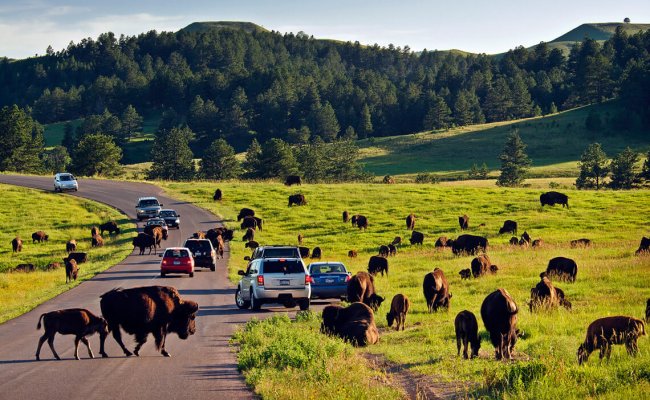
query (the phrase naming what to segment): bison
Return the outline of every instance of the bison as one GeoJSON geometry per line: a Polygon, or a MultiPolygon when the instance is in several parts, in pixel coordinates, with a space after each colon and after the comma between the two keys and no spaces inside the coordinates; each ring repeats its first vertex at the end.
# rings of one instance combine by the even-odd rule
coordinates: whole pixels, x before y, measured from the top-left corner
{"type": "Polygon", "coordinates": [[[395,256],[397,251],[396,246],[392,244],[389,244],[388,247],[389,252],[389,256],[395,256]]]}
{"type": "Polygon", "coordinates": [[[357,215],[356,222],[356,226],[360,229],[367,229],[368,227],[368,220],[366,216],[362,215],[357,215]]]}
{"type": "Polygon", "coordinates": [[[436,267],[433,271],[425,275],[423,282],[423,290],[429,312],[435,312],[441,307],[448,310],[450,305],[450,300],[452,296],[449,290],[449,285],[442,270],[436,267]]]}
{"type": "Polygon", "coordinates": [[[256,218],[252,216],[246,216],[241,223],[240,226],[241,229],[246,229],[250,228],[253,229],[257,229],[258,227],[258,223],[256,218]]]}
{"type": "Polygon", "coordinates": [[[399,331],[405,329],[405,325],[406,315],[410,307],[410,302],[407,296],[401,294],[397,294],[392,298],[390,310],[386,315],[387,321],[387,326],[391,327],[395,321],[395,330],[399,331]]]}
{"type": "Polygon", "coordinates": [[[201,231],[197,231],[192,234],[192,238],[197,239],[205,239],[206,235],[206,232],[201,231]]]}
{"type": "Polygon", "coordinates": [[[532,246],[533,248],[537,248],[542,247],[544,243],[542,239],[535,239],[534,241],[533,239],[532,246]]]}
{"type": "Polygon", "coordinates": [[[540,195],[540,200],[541,206],[548,205],[553,206],[556,204],[560,204],[565,207],[569,208],[568,201],[568,197],[564,194],[554,191],[550,191],[540,195]]]}
{"type": "Polygon", "coordinates": [[[469,217],[466,215],[462,215],[464,216],[459,216],[458,219],[461,231],[462,230],[467,230],[469,227],[468,222],[469,224],[469,217]]]}
{"type": "Polygon", "coordinates": [[[46,266],[46,270],[50,271],[52,270],[56,270],[60,268],[61,268],[61,263],[57,262],[51,262],[46,266]]]}
{"type": "Polygon", "coordinates": [[[257,228],[261,231],[263,230],[263,219],[258,217],[253,217],[255,220],[257,224],[257,228]]]}
{"type": "Polygon", "coordinates": [[[464,359],[468,359],[468,348],[471,344],[471,358],[478,357],[480,346],[480,338],[478,334],[478,323],[474,314],[469,311],[465,310],[458,313],[454,322],[457,346],[457,353],[460,357],[461,342],[463,346],[463,355],[464,359]]]}
{"type": "Polygon", "coordinates": [[[88,257],[87,253],[83,252],[71,252],[73,253],[69,253],[67,258],[75,260],[77,264],[80,264],[88,261],[88,257]]]}
{"type": "Polygon", "coordinates": [[[251,248],[249,249],[253,250],[260,246],[258,242],[254,241],[250,241],[246,243],[245,244],[245,248],[251,248]]]}
{"type": "Polygon", "coordinates": [[[321,332],[325,334],[333,334],[338,336],[356,346],[364,346],[377,343],[379,339],[379,333],[375,324],[373,310],[364,303],[354,302],[349,307],[345,307],[331,305],[324,308],[322,314],[323,321],[321,325],[321,332]]]}
{"type": "Polygon", "coordinates": [[[100,233],[99,228],[97,226],[93,226],[92,228],[91,226],[91,237],[92,237],[100,233]]]}
{"type": "MultiPolygon", "coordinates": [[[[104,245],[104,241],[100,234],[96,234],[98,235],[93,236],[91,240],[91,247],[101,247],[104,245]]],[[[161,232],[162,234],[162,230],[161,228],[161,232]]]]}
{"type": "Polygon", "coordinates": [[[300,246],[303,242],[304,237],[303,235],[299,233],[297,237],[298,243],[300,246]]]}
{"type": "Polygon", "coordinates": [[[156,239],[152,236],[145,233],[139,233],[132,241],[134,248],[138,247],[140,251],[138,255],[144,255],[144,249],[149,248],[149,254],[151,254],[151,249],[154,248],[154,254],[156,254],[156,239]]]}
{"type": "Polygon", "coordinates": [[[220,189],[216,189],[213,196],[213,201],[221,201],[222,199],[222,191],[220,189]]]}
{"type": "MultiPolygon", "coordinates": [[[[476,278],[486,274],[489,271],[493,270],[492,266],[493,266],[487,254],[483,254],[474,258],[471,262],[471,269],[473,277],[476,278]]],[[[497,268],[495,271],[499,269],[497,268]]]]}
{"type": "Polygon", "coordinates": [[[348,211],[347,210],[342,212],[342,218],[344,223],[348,223],[350,220],[350,216],[348,211]]]}
{"type": "Polygon", "coordinates": [[[529,304],[530,313],[542,307],[553,308],[559,306],[559,301],[556,289],[548,278],[545,273],[540,273],[541,280],[535,287],[531,288],[531,298],[529,304]]]}
{"type": "Polygon", "coordinates": [[[297,185],[301,185],[302,183],[301,177],[296,175],[288,175],[285,180],[284,184],[287,186],[297,185]]]}
{"type": "Polygon", "coordinates": [[[391,243],[392,245],[396,246],[400,246],[402,242],[402,238],[400,236],[396,236],[391,243]]]}
{"type": "Polygon", "coordinates": [[[642,253],[646,253],[650,252],[650,238],[644,237],[641,240],[639,248],[636,250],[635,255],[638,255],[642,253]]]}
{"type": "Polygon", "coordinates": [[[21,263],[23,264],[19,264],[14,268],[13,272],[34,272],[36,269],[35,265],[31,263],[21,263]]]}
{"type": "Polygon", "coordinates": [[[388,257],[389,253],[389,249],[388,246],[384,245],[381,245],[378,252],[380,257],[388,257]]]}
{"type": "Polygon", "coordinates": [[[497,361],[503,358],[511,360],[513,351],[517,338],[517,328],[516,330],[518,308],[510,294],[504,289],[500,288],[488,295],[484,300],[481,307],[481,315],[485,326],[490,335],[491,342],[495,348],[495,354],[497,361]]]}
{"type": "Polygon", "coordinates": [[[66,252],[68,253],[75,252],[77,248],[77,244],[76,240],[72,239],[67,242],[66,243],[66,252]]]}
{"type": "Polygon", "coordinates": [[[311,258],[314,259],[321,259],[322,255],[322,251],[320,247],[314,247],[312,251],[311,258]]]}
{"type": "Polygon", "coordinates": [[[449,239],[445,236],[440,236],[436,241],[433,247],[440,248],[450,247],[453,242],[453,240],[449,239]]]}
{"type": "Polygon", "coordinates": [[[113,233],[118,234],[120,233],[120,229],[117,224],[117,223],[113,221],[109,221],[99,226],[100,234],[103,235],[104,231],[108,231],[111,236],[113,233]]]}
{"type": "MultiPolygon", "coordinates": [[[[135,335],[137,344],[133,352],[137,356],[149,333],[153,334],[157,350],[161,350],[161,354],[166,357],[170,356],[165,347],[167,333],[175,332],[183,341],[195,333],[195,319],[199,306],[195,301],[182,300],[176,288],[165,286],[151,286],[127,289],[114,289],[101,295],[100,306],[102,313],[108,324],[108,328],[112,333],[115,340],[119,344],[126,356],[133,355],[122,343],[120,327],[127,333],[135,335]]],[[[100,339],[100,354],[104,357],[109,357],[104,350],[105,336],[100,339]]]]}
{"type": "Polygon", "coordinates": [[[591,247],[592,242],[590,239],[584,238],[580,238],[582,239],[571,240],[570,243],[571,248],[582,247],[591,247]]]}
{"type": "Polygon", "coordinates": [[[11,241],[12,248],[12,252],[16,253],[17,252],[21,252],[22,250],[23,242],[18,236],[11,241]]]}
{"type": "Polygon", "coordinates": [[[561,280],[565,280],[569,282],[575,282],[576,277],[577,273],[577,265],[575,261],[571,259],[563,257],[555,257],[549,261],[546,271],[548,276],[555,276],[561,280]]]}
{"type": "Polygon", "coordinates": [[[499,234],[508,233],[512,233],[517,236],[517,222],[512,220],[505,220],[503,224],[499,231],[499,234]]]}
{"type": "Polygon", "coordinates": [[[514,236],[510,238],[509,243],[510,245],[515,246],[519,245],[519,239],[516,237],[514,236]]]}
{"type": "Polygon", "coordinates": [[[525,231],[524,232],[521,236],[521,238],[519,244],[522,245],[529,245],[531,241],[531,238],[529,234],[525,231]]]}
{"type": "Polygon", "coordinates": [[[461,279],[469,279],[472,275],[471,276],[471,271],[468,267],[467,269],[462,269],[464,270],[459,271],[459,276],[460,274],[461,279]]]}
{"type": "MultiPolygon", "coordinates": [[[[246,242],[248,242],[254,240],[255,232],[252,228],[247,228],[246,232],[243,237],[242,240],[246,242]]],[[[216,236],[221,236],[219,235],[218,235],[216,236]]]]}
{"type": "Polygon", "coordinates": [[[422,245],[424,240],[424,234],[420,232],[416,231],[413,231],[409,240],[412,246],[417,244],[422,245]]]}
{"type": "Polygon", "coordinates": [[[63,259],[65,265],[66,275],[66,283],[72,282],[73,280],[76,281],[78,274],[79,269],[76,260],[68,257],[63,259]]]}
{"type": "Polygon", "coordinates": [[[414,230],[415,226],[416,217],[415,214],[412,213],[406,217],[406,226],[407,230],[414,230]]]}
{"type": "Polygon", "coordinates": [[[579,366],[587,361],[591,353],[596,349],[600,350],[599,358],[602,360],[605,355],[609,360],[611,353],[611,345],[624,344],[629,355],[636,355],[638,351],[637,341],[638,337],[646,335],[644,322],[636,318],[627,316],[612,316],[598,319],[591,323],[588,328],[585,340],[579,347],[577,353],[579,366]]]}
{"type": "Polygon", "coordinates": [[[237,221],[239,221],[248,216],[253,216],[255,215],[255,211],[251,209],[247,208],[242,208],[239,212],[239,213],[237,217],[237,221]]]}
{"type": "Polygon", "coordinates": [[[388,276],[388,261],[386,258],[379,256],[371,256],[368,263],[368,271],[371,275],[375,276],[380,272],[383,277],[385,271],[388,276]]]}
{"type": "Polygon", "coordinates": [[[298,247],[301,258],[308,258],[310,255],[310,248],[300,246],[302,247],[298,247]]]}
{"type": "Polygon", "coordinates": [[[222,235],[218,235],[215,240],[216,244],[217,245],[213,245],[217,254],[218,258],[223,258],[223,257],[225,246],[224,240],[222,235]]]}
{"type": "Polygon", "coordinates": [[[376,311],[384,300],[385,299],[375,293],[374,278],[366,272],[360,271],[356,275],[352,276],[347,285],[347,302],[361,302],[367,305],[376,311]]]}
{"type": "Polygon", "coordinates": [[[38,242],[40,243],[45,242],[49,240],[49,235],[42,231],[37,231],[32,234],[33,243],[38,242]]]}
{"type": "Polygon", "coordinates": [[[458,237],[452,244],[452,251],[454,255],[470,254],[471,255],[475,254],[480,251],[486,251],[488,244],[488,240],[484,237],[465,234],[458,237]]]}
{"type": "Polygon", "coordinates": [[[307,203],[304,195],[302,194],[293,194],[295,195],[290,195],[288,198],[288,206],[290,207],[294,204],[298,206],[306,205],[307,203]]]}
{"type": "Polygon", "coordinates": [[[357,251],[355,250],[349,250],[348,253],[348,257],[352,258],[356,258],[358,255],[357,251]]]}
{"type": "Polygon", "coordinates": [[[105,319],[97,316],[85,309],[75,309],[67,309],[49,312],[41,315],[38,321],[37,330],[41,330],[41,320],[45,330],[44,334],[40,337],[36,353],[36,360],[40,360],[40,351],[43,344],[47,339],[50,348],[56,359],[61,360],[54,348],[54,338],[57,333],[64,335],[75,335],[75,347],[74,356],[76,360],[79,360],[78,352],[79,342],[84,343],[88,350],[89,358],[95,358],[86,336],[92,335],[95,333],[100,333],[100,341],[104,340],[108,333],[108,325],[105,319]]]}

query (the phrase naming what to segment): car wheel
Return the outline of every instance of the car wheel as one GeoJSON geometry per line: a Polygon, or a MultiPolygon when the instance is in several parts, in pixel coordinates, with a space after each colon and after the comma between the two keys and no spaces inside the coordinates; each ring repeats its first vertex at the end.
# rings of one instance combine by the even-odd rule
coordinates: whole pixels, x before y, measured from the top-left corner
{"type": "Polygon", "coordinates": [[[257,311],[261,309],[261,304],[258,299],[257,300],[252,292],[251,294],[251,300],[250,298],[251,309],[257,311]]]}
{"type": "Polygon", "coordinates": [[[161,272],[161,274],[160,274],[162,278],[166,277],[166,273],[165,272],[161,272]]]}
{"type": "Polygon", "coordinates": [[[310,306],[310,299],[301,299],[303,300],[299,300],[298,304],[300,308],[300,310],[308,310],[310,306]]]}
{"type": "Polygon", "coordinates": [[[190,278],[194,277],[194,272],[190,272],[189,275],[190,278]]]}
{"type": "Polygon", "coordinates": [[[250,307],[250,303],[249,301],[245,301],[241,295],[241,292],[239,288],[236,291],[235,296],[235,300],[236,304],[239,309],[246,309],[250,307]]]}
{"type": "Polygon", "coordinates": [[[216,267],[213,263],[210,267],[210,270],[214,272],[216,269],[216,267]]]}

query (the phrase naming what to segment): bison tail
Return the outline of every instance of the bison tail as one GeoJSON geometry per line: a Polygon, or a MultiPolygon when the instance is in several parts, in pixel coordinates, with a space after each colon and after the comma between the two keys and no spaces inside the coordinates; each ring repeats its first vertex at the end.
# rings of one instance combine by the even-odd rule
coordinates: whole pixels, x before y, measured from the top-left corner
{"type": "Polygon", "coordinates": [[[46,313],[42,314],[41,315],[39,318],[37,326],[37,330],[40,330],[42,326],[41,323],[42,318],[43,318],[45,314],[46,313]]]}

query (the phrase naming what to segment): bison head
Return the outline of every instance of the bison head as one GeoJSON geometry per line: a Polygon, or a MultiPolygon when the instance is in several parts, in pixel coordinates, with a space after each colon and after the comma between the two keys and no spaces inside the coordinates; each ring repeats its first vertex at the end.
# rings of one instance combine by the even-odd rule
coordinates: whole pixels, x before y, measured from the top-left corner
{"type": "Polygon", "coordinates": [[[588,360],[590,353],[587,349],[584,343],[579,346],[579,347],[577,351],[578,362],[580,366],[581,365],[588,360]]]}
{"type": "Polygon", "coordinates": [[[382,297],[373,293],[368,299],[368,304],[375,312],[380,308],[381,304],[385,299],[382,297]]]}
{"type": "Polygon", "coordinates": [[[339,306],[328,306],[323,309],[322,316],[323,321],[321,325],[321,333],[325,334],[329,334],[334,333],[336,324],[339,316],[339,312],[343,308],[339,306]]]}
{"type": "Polygon", "coordinates": [[[196,312],[198,311],[199,307],[197,303],[193,301],[181,301],[176,307],[170,323],[168,327],[168,332],[176,332],[181,339],[186,339],[195,333],[195,322],[196,312]]]}

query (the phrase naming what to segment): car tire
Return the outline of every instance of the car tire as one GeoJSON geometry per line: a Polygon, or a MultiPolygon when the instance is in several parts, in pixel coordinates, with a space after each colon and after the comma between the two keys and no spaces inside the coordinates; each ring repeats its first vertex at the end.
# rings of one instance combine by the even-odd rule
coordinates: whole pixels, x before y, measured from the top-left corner
{"type": "Polygon", "coordinates": [[[192,278],[194,277],[194,272],[190,272],[192,273],[189,273],[189,277],[192,278]]]}
{"type": "Polygon", "coordinates": [[[165,272],[161,272],[160,276],[162,277],[160,278],[165,278],[166,277],[166,273],[165,272]]]}
{"type": "Polygon", "coordinates": [[[214,272],[216,270],[216,266],[214,264],[210,266],[210,270],[214,272]]]}
{"type": "Polygon", "coordinates": [[[309,310],[310,306],[310,299],[302,299],[298,301],[298,303],[300,310],[309,310]]]}
{"type": "Polygon", "coordinates": [[[251,306],[249,301],[245,301],[241,296],[241,291],[239,288],[236,290],[235,297],[235,302],[238,308],[241,309],[247,309],[251,306]]]}
{"type": "Polygon", "coordinates": [[[250,298],[251,309],[255,311],[259,311],[261,308],[261,302],[257,299],[255,297],[253,293],[251,293],[251,300],[250,298]]]}

